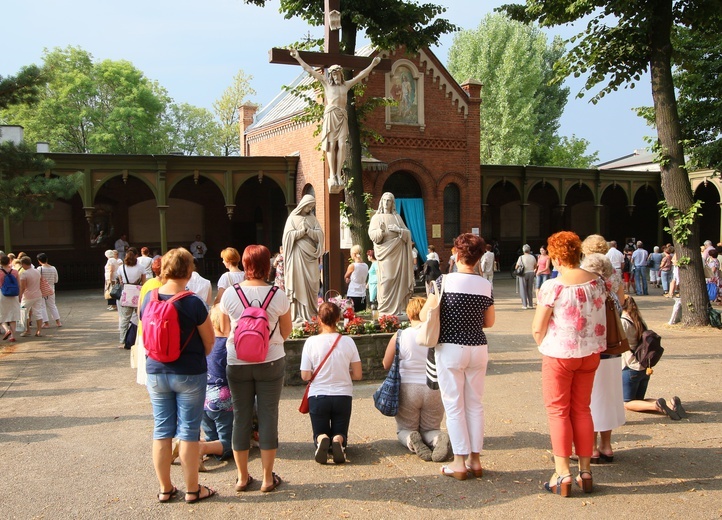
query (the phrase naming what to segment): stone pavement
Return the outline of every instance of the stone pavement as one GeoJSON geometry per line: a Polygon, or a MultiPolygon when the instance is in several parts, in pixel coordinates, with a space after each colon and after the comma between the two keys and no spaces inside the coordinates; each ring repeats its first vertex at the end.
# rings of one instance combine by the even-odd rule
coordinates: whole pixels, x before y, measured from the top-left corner
{"type": "MultiPolygon", "coordinates": [[[[547,494],[540,485],[551,476],[550,445],[540,388],[540,358],[529,333],[533,311],[523,310],[509,275],[499,276],[496,284],[497,324],[489,330],[490,358],[485,397],[486,437],[483,455],[484,477],[461,482],[439,475],[439,464],[422,461],[397,444],[394,419],[383,417],[374,409],[371,396],[379,382],[360,382],[356,387],[346,466],[320,466],[314,462],[309,419],[296,411],[304,388],[286,386],[281,403],[280,444],[276,469],[285,481],[276,492],[263,494],[256,483],[248,493],[233,492],[235,473],[232,465],[223,464],[201,475],[201,482],[218,490],[219,496],[192,506],[177,500],[166,505],[155,502],[157,487],[150,456],[152,418],[147,392],[135,382],[127,351],[117,350],[117,314],[106,311],[101,291],[61,292],[57,299],[64,327],[46,329],[44,338],[24,338],[13,346],[3,345],[0,354],[0,469],[3,479],[0,503],[0,517],[24,519],[107,518],[330,518],[419,519],[443,517],[552,518],[630,516],[657,518],[722,518],[721,344],[722,332],[711,328],[685,329],[666,325],[673,304],[653,288],[654,295],[637,299],[650,326],[662,335],[666,352],[650,382],[649,397],[680,395],[690,417],[676,423],[664,416],[627,413],[627,424],[614,432],[615,463],[594,467],[595,492],[586,496],[575,488],[570,500],[547,494]]],[[[258,451],[251,451],[251,474],[260,477],[258,451]]],[[[183,487],[180,466],[173,466],[174,484],[183,487]]]]}

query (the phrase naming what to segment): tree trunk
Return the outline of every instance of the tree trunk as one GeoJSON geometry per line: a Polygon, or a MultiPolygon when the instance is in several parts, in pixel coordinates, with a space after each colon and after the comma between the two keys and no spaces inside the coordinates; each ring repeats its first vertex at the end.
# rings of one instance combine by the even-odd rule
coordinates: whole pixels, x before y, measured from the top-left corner
{"type": "MultiPolygon", "coordinates": [[[[653,15],[650,24],[650,35],[651,47],[650,64],[652,92],[659,143],[662,147],[661,182],[663,193],[668,205],[686,213],[694,202],[690,183],[685,166],[681,127],[676,103],[671,66],[672,46],[670,36],[673,19],[672,10],[672,0],[653,2],[653,15]]],[[[675,250],[678,259],[688,257],[690,262],[685,266],[680,266],[680,292],[683,303],[683,324],[688,325],[700,326],[709,324],[707,309],[709,302],[707,295],[699,246],[699,224],[696,220],[692,226],[692,231],[686,244],[674,241],[675,250]]],[[[669,218],[670,228],[674,229],[675,219],[669,218]]]]}
{"type": "MultiPolygon", "coordinates": [[[[371,248],[372,244],[368,234],[368,226],[366,214],[366,208],[363,195],[364,191],[362,173],[362,150],[359,126],[355,106],[355,96],[353,89],[348,92],[347,107],[349,134],[349,154],[346,173],[347,177],[345,196],[345,202],[349,209],[349,225],[353,243],[361,245],[364,252],[371,248]]],[[[357,27],[352,24],[344,24],[342,30],[341,51],[346,54],[355,55],[357,27]]],[[[345,71],[347,79],[352,76],[349,71],[345,71]]]]}

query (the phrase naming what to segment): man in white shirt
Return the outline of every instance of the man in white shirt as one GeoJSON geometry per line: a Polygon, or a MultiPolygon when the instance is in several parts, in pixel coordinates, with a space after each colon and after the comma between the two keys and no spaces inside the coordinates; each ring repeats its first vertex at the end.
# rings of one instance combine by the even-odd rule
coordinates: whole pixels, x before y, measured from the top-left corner
{"type": "Polygon", "coordinates": [[[204,242],[201,241],[201,235],[196,235],[195,240],[190,246],[190,251],[194,258],[201,260],[203,259],[208,250],[204,242]]]}
{"type": "Polygon", "coordinates": [[[194,263],[194,270],[187,284],[187,289],[195,294],[205,303],[207,307],[210,307],[212,303],[212,288],[210,280],[206,279],[198,274],[197,270],[198,268],[198,259],[194,263]]]}
{"type": "Polygon", "coordinates": [[[488,280],[493,283],[494,269],[495,257],[492,246],[490,244],[486,244],[486,252],[482,256],[480,262],[480,267],[481,275],[488,280]]]}
{"type": "Polygon", "coordinates": [[[632,260],[635,283],[636,293],[637,296],[648,295],[647,272],[648,252],[643,247],[643,243],[640,241],[637,242],[637,247],[632,254],[632,260]]]}
{"type": "Polygon", "coordinates": [[[606,255],[609,260],[621,279],[622,270],[622,266],[624,259],[624,254],[617,249],[617,242],[613,240],[609,242],[609,249],[606,255]]]}

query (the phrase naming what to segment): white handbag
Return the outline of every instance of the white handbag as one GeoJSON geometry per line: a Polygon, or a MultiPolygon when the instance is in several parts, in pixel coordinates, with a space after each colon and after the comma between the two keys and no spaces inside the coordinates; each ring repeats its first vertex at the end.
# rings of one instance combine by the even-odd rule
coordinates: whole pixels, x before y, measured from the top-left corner
{"type": "Polygon", "coordinates": [[[443,296],[445,280],[445,276],[442,276],[441,288],[438,295],[436,306],[428,308],[426,319],[420,326],[416,338],[417,344],[421,346],[434,347],[438,344],[440,332],[440,323],[441,301],[443,296]]]}

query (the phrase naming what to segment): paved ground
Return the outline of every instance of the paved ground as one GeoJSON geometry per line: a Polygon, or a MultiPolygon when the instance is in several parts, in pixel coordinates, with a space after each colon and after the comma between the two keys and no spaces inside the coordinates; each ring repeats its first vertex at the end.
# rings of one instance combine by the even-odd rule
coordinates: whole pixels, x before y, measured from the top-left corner
{"type": "MultiPolygon", "coordinates": [[[[614,432],[615,463],[594,467],[595,493],[564,499],[539,491],[552,472],[546,422],[540,391],[540,359],[529,332],[533,311],[523,310],[511,280],[503,277],[496,283],[497,325],[488,332],[491,356],[486,387],[486,434],[483,478],[460,482],[439,475],[439,464],[426,463],[405,451],[395,440],[394,420],[377,413],[370,398],[378,382],[362,382],[356,386],[347,466],[321,466],[313,462],[309,419],[296,411],[303,388],[287,386],[282,398],[281,441],[276,469],[286,482],[274,493],[261,494],[256,483],[252,491],[237,495],[233,490],[235,472],[228,464],[201,475],[201,483],[217,488],[219,496],[189,507],[180,501],[161,505],[154,500],[157,487],[150,456],[152,421],[147,392],[135,382],[126,351],[117,350],[116,314],[106,311],[100,292],[70,292],[57,295],[64,328],[47,330],[45,339],[28,338],[0,351],[0,473],[3,477],[0,517],[7,518],[203,518],[346,518],[403,519],[467,517],[478,513],[487,517],[546,518],[637,516],[653,518],[722,518],[721,347],[722,332],[711,328],[686,330],[666,325],[672,303],[658,294],[637,299],[649,324],[662,335],[666,352],[650,382],[649,396],[681,396],[690,418],[675,423],[663,416],[627,413],[627,425],[614,432]]],[[[260,476],[258,452],[252,452],[251,474],[260,476]]],[[[182,488],[181,467],[173,466],[173,481],[182,488]]]]}

